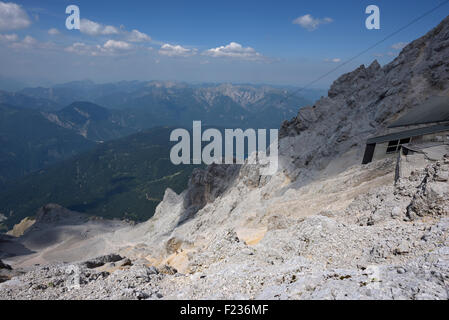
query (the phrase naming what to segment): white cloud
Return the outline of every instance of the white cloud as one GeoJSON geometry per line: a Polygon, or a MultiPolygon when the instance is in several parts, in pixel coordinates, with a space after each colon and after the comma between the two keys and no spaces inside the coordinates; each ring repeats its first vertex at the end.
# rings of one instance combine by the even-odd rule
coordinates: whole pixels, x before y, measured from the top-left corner
{"type": "Polygon", "coordinates": [[[68,47],[67,46],[64,51],[77,54],[81,55],[100,56],[109,56],[118,54],[133,49],[132,45],[124,41],[108,40],[102,45],[89,45],[82,42],[77,42],[68,47]]]}
{"type": "Polygon", "coordinates": [[[390,47],[393,49],[397,50],[401,50],[409,43],[403,42],[399,42],[394,44],[390,47]]]}
{"type": "Polygon", "coordinates": [[[17,4],[10,2],[6,3],[0,1],[0,31],[6,30],[10,30],[21,29],[28,27],[31,23],[31,21],[28,16],[26,12],[22,8],[22,7],[17,4]]]}
{"type": "Polygon", "coordinates": [[[37,43],[37,40],[32,37],[27,35],[23,40],[22,42],[25,44],[29,45],[33,45],[37,43]]]}
{"type": "Polygon", "coordinates": [[[0,42],[14,42],[18,41],[18,35],[16,34],[0,34],[0,42]]]}
{"type": "Polygon", "coordinates": [[[188,49],[178,45],[163,44],[159,50],[159,54],[171,57],[185,57],[194,55],[197,53],[197,49],[188,49]]]}
{"type": "Polygon", "coordinates": [[[37,47],[38,43],[38,41],[32,37],[27,35],[22,41],[18,42],[13,42],[10,46],[11,48],[18,49],[28,49],[32,48],[37,47]]]}
{"type": "Polygon", "coordinates": [[[315,18],[309,14],[296,18],[293,22],[293,24],[296,24],[308,30],[308,31],[312,31],[316,30],[319,26],[319,25],[326,24],[333,22],[333,19],[329,18],[325,18],[321,19],[319,18],[315,18]]]}
{"type": "Polygon", "coordinates": [[[70,46],[66,48],[65,47],[65,51],[82,55],[90,55],[93,47],[81,42],[78,42],[74,43],[70,46]]]}
{"type": "Polygon", "coordinates": [[[222,57],[235,58],[247,60],[260,60],[264,59],[263,55],[257,52],[251,47],[243,47],[240,43],[232,42],[227,45],[209,49],[202,53],[205,55],[217,58],[222,57]]]}
{"type": "Polygon", "coordinates": [[[128,35],[127,40],[131,42],[146,42],[151,41],[151,37],[146,34],[134,29],[128,35]]]}
{"type": "Polygon", "coordinates": [[[81,19],[80,27],[80,31],[83,33],[93,36],[104,35],[111,35],[118,34],[120,33],[119,29],[113,26],[107,25],[106,26],[96,22],[86,19],[81,19]]]}
{"type": "Polygon", "coordinates": [[[129,50],[133,47],[130,44],[124,41],[108,40],[103,46],[103,48],[111,50],[129,50]]]}
{"type": "Polygon", "coordinates": [[[20,50],[29,49],[34,49],[32,50],[41,49],[55,49],[56,45],[52,42],[41,42],[32,37],[28,35],[27,34],[20,42],[18,38],[19,37],[15,37],[11,38],[11,42],[8,46],[11,48],[20,50]]]}
{"type": "Polygon", "coordinates": [[[60,33],[60,31],[59,30],[55,28],[52,28],[48,30],[48,34],[51,35],[59,35],[60,33]]]}
{"type": "Polygon", "coordinates": [[[132,31],[126,31],[124,26],[122,25],[118,28],[114,26],[108,25],[104,25],[100,23],[86,19],[81,20],[80,30],[82,33],[87,34],[93,36],[108,36],[117,35],[121,40],[135,43],[142,42],[149,42],[152,40],[150,36],[134,28],[132,31]]]}
{"type": "Polygon", "coordinates": [[[342,61],[341,60],[340,58],[332,58],[330,59],[328,58],[323,61],[328,62],[338,63],[342,61]]]}

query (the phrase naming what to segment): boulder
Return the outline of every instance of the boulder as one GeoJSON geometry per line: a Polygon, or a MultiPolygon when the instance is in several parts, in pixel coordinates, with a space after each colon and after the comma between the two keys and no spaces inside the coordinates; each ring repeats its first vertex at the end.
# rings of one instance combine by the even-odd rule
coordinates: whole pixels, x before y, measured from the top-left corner
{"type": "Polygon", "coordinates": [[[123,260],[124,258],[117,254],[110,254],[102,256],[101,256],[84,262],[83,265],[90,269],[91,269],[103,266],[107,263],[115,262],[123,260]]]}

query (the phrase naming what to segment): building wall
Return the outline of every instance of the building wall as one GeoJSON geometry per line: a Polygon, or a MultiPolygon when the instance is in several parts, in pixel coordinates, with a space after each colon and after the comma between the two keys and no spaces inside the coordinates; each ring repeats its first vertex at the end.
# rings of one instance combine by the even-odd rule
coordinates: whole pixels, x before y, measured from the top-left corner
{"type": "MultiPolygon", "coordinates": [[[[449,131],[443,131],[445,132],[440,132],[421,136],[412,138],[411,143],[434,142],[444,142],[449,143],[449,131]]],[[[396,153],[387,154],[386,152],[388,147],[388,142],[377,144],[376,145],[373,157],[373,161],[386,158],[395,158],[399,155],[396,153]]]]}
{"type": "Polygon", "coordinates": [[[386,158],[395,158],[397,157],[397,153],[392,153],[388,154],[386,153],[388,145],[388,142],[384,142],[386,143],[376,144],[376,145],[373,157],[373,161],[386,158]]]}
{"type": "Polygon", "coordinates": [[[449,131],[444,131],[446,132],[440,132],[432,134],[422,136],[413,138],[412,141],[417,143],[424,142],[430,142],[428,141],[435,142],[449,142],[449,131]]]}

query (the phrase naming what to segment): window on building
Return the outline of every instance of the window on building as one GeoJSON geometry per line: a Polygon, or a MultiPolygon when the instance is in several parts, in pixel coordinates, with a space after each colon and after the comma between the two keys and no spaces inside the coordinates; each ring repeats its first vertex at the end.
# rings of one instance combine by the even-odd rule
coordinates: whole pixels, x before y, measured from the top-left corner
{"type": "Polygon", "coordinates": [[[401,146],[404,144],[410,143],[411,139],[412,138],[405,138],[405,139],[389,141],[386,153],[389,154],[399,152],[397,151],[401,150],[401,146]]]}

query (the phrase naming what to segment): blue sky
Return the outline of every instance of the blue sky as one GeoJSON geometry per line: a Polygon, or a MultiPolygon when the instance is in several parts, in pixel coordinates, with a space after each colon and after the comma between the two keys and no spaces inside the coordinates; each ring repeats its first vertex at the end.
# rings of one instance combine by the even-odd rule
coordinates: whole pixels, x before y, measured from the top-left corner
{"type": "MultiPolygon", "coordinates": [[[[54,0],[40,1],[32,0],[12,1],[0,1],[0,76],[24,81],[34,85],[61,82],[88,78],[98,82],[122,80],[173,80],[193,82],[242,82],[300,86],[306,84],[367,48],[444,0],[383,0],[365,1],[361,0],[267,1],[240,0],[214,1],[132,1],[54,0]],[[381,10],[381,30],[367,30],[365,26],[365,8],[373,3],[381,10]],[[72,3],[80,8],[82,30],[67,30],[65,8],[72,3]]],[[[403,45],[423,35],[449,14],[448,4],[321,81],[316,86],[325,88],[342,73],[349,71],[361,64],[369,64],[376,58],[382,65],[392,60],[403,45]]]]}

